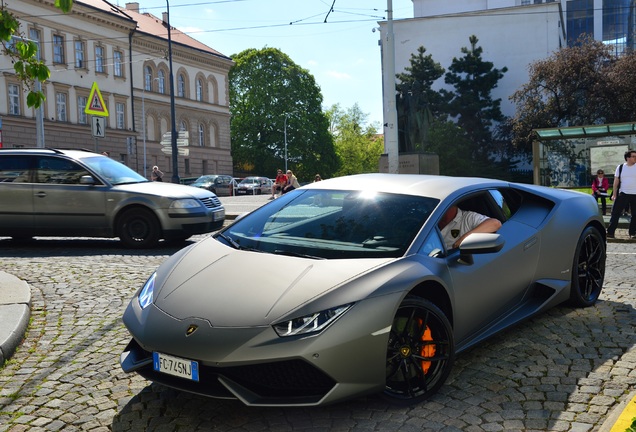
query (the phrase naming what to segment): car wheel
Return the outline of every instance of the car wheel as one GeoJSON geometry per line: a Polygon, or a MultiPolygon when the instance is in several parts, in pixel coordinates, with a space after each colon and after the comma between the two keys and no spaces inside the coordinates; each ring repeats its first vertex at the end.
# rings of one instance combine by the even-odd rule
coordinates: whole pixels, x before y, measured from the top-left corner
{"type": "Polygon", "coordinates": [[[117,231],[121,241],[128,247],[133,248],[148,248],[156,246],[160,239],[160,226],[154,214],[150,211],[146,209],[137,208],[128,210],[121,215],[118,222],[118,227],[117,231]]]}
{"type": "Polygon", "coordinates": [[[262,188],[261,190],[260,188],[256,190],[256,195],[261,195],[262,193],[262,188]]]}
{"type": "Polygon", "coordinates": [[[420,402],[436,392],[446,380],[453,366],[455,354],[454,341],[451,326],[446,316],[436,305],[424,299],[408,296],[400,305],[394,318],[389,337],[387,353],[385,398],[394,403],[409,404],[420,402]]]}
{"type": "Polygon", "coordinates": [[[606,250],[605,243],[601,234],[596,228],[591,227],[587,227],[580,236],[577,246],[572,269],[572,275],[570,296],[570,300],[572,304],[578,307],[587,307],[595,304],[599,297],[603,286],[605,272],[606,250]]]}

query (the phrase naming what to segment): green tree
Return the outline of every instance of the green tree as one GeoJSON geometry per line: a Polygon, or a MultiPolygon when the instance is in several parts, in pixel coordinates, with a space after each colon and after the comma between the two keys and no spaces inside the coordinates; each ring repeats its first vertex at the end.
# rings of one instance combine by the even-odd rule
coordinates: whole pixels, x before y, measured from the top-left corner
{"type": "Polygon", "coordinates": [[[493,100],[491,94],[493,89],[497,87],[499,81],[507,70],[507,66],[500,69],[495,68],[492,62],[486,61],[482,58],[483,50],[478,44],[478,38],[473,35],[469,37],[470,47],[464,47],[460,49],[464,55],[460,58],[454,58],[445,76],[445,83],[455,87],[453,92],[445,90],[440,91],[445,97],[447,104],[446,109],[450,116],[457,119],[457,123],[465,132],[473,145],[471,155],[478,159],[487,160],[492,140],[492,128],[499,122],[503,121],[504,117],[501,111],[501,99],[493,100]]]}
{"type": "MultiPolygon", "coordinates": [[[[50,71],[43,61],[38,60],[37,52],[38,48],[36,43],[29,40],[25,35],[20,32],[20,24],[16,17],[6,9],[4,1],[0,3],[0,42],[2,42],[2,54],[12,58],[16,75],[28,90],[27,101],[27,106],[38,108],[46,99],[44,93],[35,87],[36,80],[43,82],[47,80],[50,76],[50,71]],[[14,44],[14,36],[16,40],[14,44]]],[[[73,4],[73,0],[55,0],[55,6],[66,13],[71,11],[73,4]]]]}
{"type": "Polygon", "coordinates": [[[531,151],[532,142],[535,137],[532,129],[604,123],[608,118],[612,121],[633,121],[635,101],[628,98],[636,96],[631,78],[619,75],[636,71],[635,56],[630,54],[620,61],[613,56],[611,47],[585,36],[576,45],[560,49],[547,59],[539,60],[530,65],[529,81],[511,96],[517,107],[513,123],[514,141],[515,146],[527,152],[531,151]],[[627,108],[627,113],[619,113],[623,109],[617,101],[623,102],[627,108]],[[628,100],[624,100],[621,96],[627,96],[628,100]]]}
{"type": "Polygon", "coordinates": [[[341,167],[334,175],[339,176],[379,171],[379,161],[384,149],[383,138],[378,136],[376,125],[366,125],[368,115],[362,112],[358,104],[346,110],[340,108],[339,104],[335,104],[327,110],[327,116],[330,121],[330,131],[334,138],[336,152],[341,167]]]}
{"type": "Polygon", "coordinates": [[[432,89],[433,83],[443,75],[445,71],[441,65],[433,60],[432,55],[425,55],[426,49],[421,45],[416,54],[412,54],[410,60],[410,66],[405,67],[405,72],[396,74],[397,82],[396,87],[396,106],[398,113],[398,129],[399,151],[404,152],[409,151],[424,150],[428,143],[430,124],[433,118],[439,116],[443,99],[440,93],[432,89]]]}
{"type": "Polygon", "coordinates": [[[272,176],[277,168],[284,168],[286,152],[289,167],[300,180],[312,178],[316,171],[330,177],[338,168],[332,137],[328,131],[329,125],[328,118],[322,111],[322,94],[312,75],[306,70],[298,66],[285,54],[278,49],[266,47],[262,49],[248,49],[231,57],[236,63],[229,72],[232,153],[236,171],[250,171],[255,174],[272,176]]]}

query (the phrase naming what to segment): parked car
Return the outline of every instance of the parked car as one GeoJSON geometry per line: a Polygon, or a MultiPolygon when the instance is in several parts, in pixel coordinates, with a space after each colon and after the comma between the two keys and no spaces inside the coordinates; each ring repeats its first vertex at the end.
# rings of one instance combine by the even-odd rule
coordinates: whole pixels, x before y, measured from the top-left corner
{"type": "Polygon", "coordinates": [[[190,184],[190,186],[206,189],[218,196],[232,196],[234,192],[234,185],[235,185],[233,177],[228,175],[201,175],[195,182],[190,184]]]}
{"type": "Polygon", "coordinates": [[[243,195],[247,194],[252,195],[259,195],[264,194],[271,193],[271,180],[265,177],[252,176],[244,178],[238,185],[237,190],[237,195],[243,195]]]}
{"type": "Polygon", "coordinates": [[[457,354],[507,328],[566,301],[577,307],[591,307],[599,298],[605,275],[606,237],[603,220],[591,194],[486,179],[412,175],[372,174],[343,177],[308,184],[264,205],[215,234],[180,251],[163,263],[132,298],[122,318],[132,337],[119,360],[124,371],[135,372],[156,383],[206,396],[237,399],[248,405],[321,405],[377,391],[396,403],[416,403],[429,397],[445,383],[457,354]],[[455,247],[446,248],[438,223],[454,206],[500,220],[496,233],[470,233],[455,247]]]}
{"type": "Polygon", "coordinates": [[[224,224],[225,210],[218,198],[211,192],[169,182],[151,182],[123,164],[108,157],[90,151],[45,149],[5,149],[0,150],[0,235],[21,239],[37,236],[63,236],[118,237],[127,247],[144,248],[156,246],[160,239],[173,240],[183,240],[195,234],[207,233],[218,229],[224,224]]]}

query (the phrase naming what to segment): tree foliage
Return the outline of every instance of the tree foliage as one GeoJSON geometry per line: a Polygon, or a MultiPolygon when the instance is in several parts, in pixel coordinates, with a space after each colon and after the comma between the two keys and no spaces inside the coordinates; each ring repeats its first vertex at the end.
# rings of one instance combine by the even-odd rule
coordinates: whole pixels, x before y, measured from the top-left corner
{"type": "MultiPolygon", "coordinates": [[[[37,108],[46,100],[45,96],[43,92],[35,87],[36,80],[43,82],[47,80],[50,76],[50,71],[43,61],[39,60],[37,55],[38,47],[36,43],[29,40],[24,34],[20,32],[20,24],[16,17],[5,8],[5,2],[0,2],[0,42],[2,42],[2,54],[8,56],[12,59],[14,66],[14,70],[18,79],[24,84],[28,91],[27,98],[27,106],[37,108]],[[17,37],[17,41],[13,43],[13,37],[17,37]]],[[[73,0],[55,0],[55,6],[66,13],[71,11],[73,4],[73,0]]]]}
{"type": "MultiPolygon", "coordinates": [[[[483,49],[479,46],[477,36],[469,37],[470,47],[461,48],[462,58],[454,57],[446,74],[443,67],[432,59],[432,55],[425,55],[426,49],[420,46],[416,54],[412,54],[409,67],[405,68],[405,72],[397,75],[399,82],[396,86],[399,107],[401,97],[406,94],[422,95],[420,99],[423,103],[410,108],[419,114],[416,120],[416,127],[426,126],[424,145],[413,150],[423,150],[436,153],[439,157],[440,173],[445,175],[505,177],[508,171],[501,172],[502,163],[509,155],[509,148],[504,141],[506,129],[500,127],[507,122],[501,111],[501,100],[492,98],[491,93],[508,68],[497,69],[492,62],[485,61],[482,57],[483,49]],[[432,90],[434,83],[444,75],[444,82],[453,89],[432,90]]],[[[403,129],[413,128],[412,122],[403,129]]]]}
{"type": "Polygon", "coordinates": [[[469,37],[470,47],[461,47],[462,57],[453,59],[448,71],[445,76],[445,83],[454,87],[454,91],[442,90],[440,91],[447,101],[446,110],[450,116],[457,119],[457,123],[465,132],[473,144],[472,155],[484,158],[491,151],[492,135],[492,128],[499,122],[503,121],[504,117],[501,111],[501,99],[493,100],[491,93],[497,86],[499,81],[507,70],[507,66],[500,69],[495,68],[492,62],[486,61],[482,58],[483,48],[477,45],[479,39],[474,35],[469,37]]]}
{"type": "Polygon", "coordinates": [[[440,93],[432,89],[433,83],[441,77],[445,71],[443,67],[432,59],[432,55],[425,55],[426,49],[420,45],[416,54],[411,54],[410,65],[405,68],[405,72],[396,74],[397,82],[396,87],[396,106],[398,113],[398,136],[399,148],[400,152],[419,151],[424,149],[428,143],[430,126],[432,119],[440,115],[443,100],[440,93]]]}
{"type": "Polygon", "coordinates": [[[278,49],[266,47],[262,49],[247,49],[232,57],[235,64],[229,72],[232,152],[236,170],[241,171],[251,167],[252,173],[272,177],[278,168],[284,168],[286,148],[288,165],[301,181],[313,176],[317,171],[329,177],[337,170],[337,162],[332,138],[328,131],[328,119],[322,111],[322,95],[312,75],[306,70],[298,66],[285,54],[278,49]]]}
{"type": "Polygon", "coordinates": [[[378,172],[379,166],[379,161],[384,149],[383,138],[378,137],[376,125],[369,125],[365,126],[368,115],[364,114],[357,104],[345,111],[340,108],[339,104],[334,104],[327,111],[327,116],[330,121],[330,131],[334,138],[335,147],[340,166],[339,170],[334,175],[339,176],[372,172],[378,172]]]}
{"type": "Polygon", "coordinates": [[[610,122],[633,121],[636,91],[631,83],[633,75],[623,76],[622,74],[636,71],[636,58],[632,53],[617,59],[612,53],[612,47],[584,36],[576,45],[563,48],[546,59],[537,61],[530,65],[530,80],[510,97],[518,105],[513,127],[515,144],[529,153],[534,138],[533,129],[544,128],[596,124],[610,122]]]}

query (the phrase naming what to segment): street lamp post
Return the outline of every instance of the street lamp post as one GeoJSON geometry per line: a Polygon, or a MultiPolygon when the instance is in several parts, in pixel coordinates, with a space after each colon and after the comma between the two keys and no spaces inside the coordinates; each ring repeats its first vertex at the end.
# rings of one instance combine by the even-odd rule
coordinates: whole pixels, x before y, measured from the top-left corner
{"type": "Polygon", "coordinates": [[[178,158],[177,135],[176,127],[175,108],[174,83],[173,71],[172,50],[171,29],[169,13],[169,0],[166,0],[167,10],[167,14],[168,42],[169,71],[170,89],[171,126],[171,138],[172,160],[173,168],[172,183],[180,183],[178,171],[178,158]]]}
{"type": "Polygon", "coordinates": [[[287,121],[289,114],[287,113],[285,114],[284,123],[284,155],[285,169],[285,173],[287,172],[288,164],[287,142],[287,121]]]}
{"type": "Polygon", "coordinates": [[[295,111],[291,111],[293,112],[285,113],[284,116],[284,153],[285,169],[285,173],[287,172],[288,168],[288,160],[287,133],[287,122],[289,115],[290,115],[297,112],[295,111]]]}

